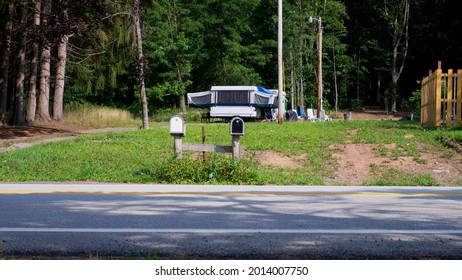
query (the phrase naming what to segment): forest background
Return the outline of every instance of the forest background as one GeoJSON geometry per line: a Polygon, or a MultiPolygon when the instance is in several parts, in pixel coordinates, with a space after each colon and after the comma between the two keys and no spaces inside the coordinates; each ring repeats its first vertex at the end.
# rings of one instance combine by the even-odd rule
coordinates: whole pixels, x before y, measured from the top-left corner
{"type": "MultiPolygon", "coordinates": [[[[176,107],[186,111],[185,93],[204,91],[215,85],[259,85],[269,88],[277,88],[277,19],[278,0],[136,0],[130,1],[0,0],[0,33],[2,40],[0,59],[0,125],[22,125],[37,121],[62,120],[64,107],[86,103],[128,109],[137,117],[143,116],[143,92],[147,98],[147,108],[151,116],[162,110],[176,107]]],[[[358,109],[364,106],[382,106],[388,111],[413,110],[419,102],[420,80],[442,60],[444,69],[462,68],[462,35],[461,0],[287,0],[283,2],[284,50],[284,85],[290,107],[316,107],[318,66],[317,49],[318,24],[309,22],[310,16],[322,19],[323,37],[323,73],[324,107],[331,110],[358,109]]]]}

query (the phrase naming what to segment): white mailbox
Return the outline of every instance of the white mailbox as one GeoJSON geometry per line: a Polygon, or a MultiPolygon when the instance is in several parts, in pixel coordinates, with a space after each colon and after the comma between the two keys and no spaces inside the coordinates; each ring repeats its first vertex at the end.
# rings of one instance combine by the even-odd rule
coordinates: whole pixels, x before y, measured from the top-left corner
{"type": "Polygon", "coordinates": [[[184,119],[180,116],[173,116],[170,120],[170,134],[173,135],[177,135],[184,136],[186,133],[186,128],[184,119]]]}

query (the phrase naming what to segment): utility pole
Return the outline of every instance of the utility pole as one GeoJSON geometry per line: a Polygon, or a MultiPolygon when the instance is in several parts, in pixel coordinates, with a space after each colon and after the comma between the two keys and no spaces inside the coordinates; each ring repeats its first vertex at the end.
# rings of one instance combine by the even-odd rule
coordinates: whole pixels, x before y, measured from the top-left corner
{"type": "Polygon", "coordinates": [[[283,105],[284,100],[283,89],[283,20],[282,16],[283,14],[282,4],[282,0],[278,0],[278,123],[282,124],[284,122],[283,105]]]}

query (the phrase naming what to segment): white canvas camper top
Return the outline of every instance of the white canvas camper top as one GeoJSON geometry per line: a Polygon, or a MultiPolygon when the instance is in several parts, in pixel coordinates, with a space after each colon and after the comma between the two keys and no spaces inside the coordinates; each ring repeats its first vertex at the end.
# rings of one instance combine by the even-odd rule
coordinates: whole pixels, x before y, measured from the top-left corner
{"type": "Polygon", "coordinates": [[[258,91],[258,87],[256,86],[212,86],[211,89],[211,91],[258,91]]]}
{"type": "Polygon", "coordinates": [[[261,108],[277,108],[277,94],[264,88],[256,86],[213,86],[210,91],[192,93],[188,93],[188,104],[192,107],[203,107],[210,108],[210,117],[218,117],[227,118],[236,116],[254,118],[261,116],[261,108]]]}

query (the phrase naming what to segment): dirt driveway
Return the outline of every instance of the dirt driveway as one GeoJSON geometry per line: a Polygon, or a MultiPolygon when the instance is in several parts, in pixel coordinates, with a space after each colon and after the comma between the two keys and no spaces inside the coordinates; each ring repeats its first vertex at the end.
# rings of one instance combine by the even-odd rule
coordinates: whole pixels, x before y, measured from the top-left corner
{"type": "Polygon", "coordinates": [[[30,147],[40,143],[58,141],[69,138],[75,137],[81,134],[115,131],[121,131],[136,130],[133,128],[113,128],[91,129],[84,126],[52,121],[48,123],[37,123],[32,126],[22,126],[18,127],[12,126],[4,127],[0,127],[0,152],[8,151],[17,149],[30,147]]]}

